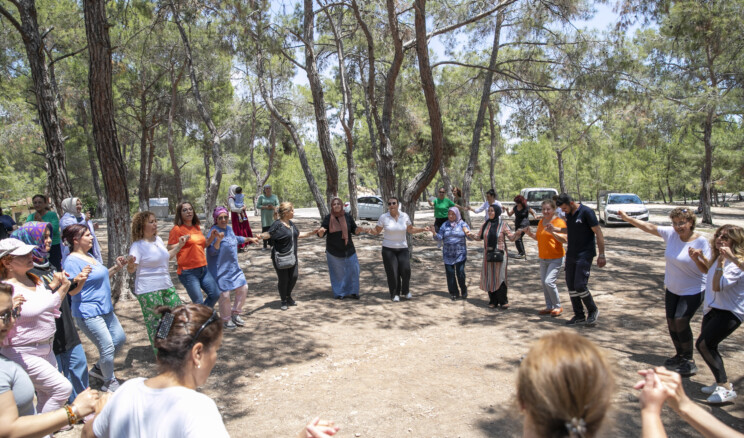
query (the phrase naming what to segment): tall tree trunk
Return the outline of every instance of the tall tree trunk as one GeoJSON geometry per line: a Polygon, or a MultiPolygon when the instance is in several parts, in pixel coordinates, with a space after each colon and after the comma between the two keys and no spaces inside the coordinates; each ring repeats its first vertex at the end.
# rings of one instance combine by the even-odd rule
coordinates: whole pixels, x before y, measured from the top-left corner
{"type": "Polygon", "coordinates": [[[704,158],[704,162],[701,171],[701,176],[700,205],[702,212],[702,222],[708,224],[713,224],[712,217],[710,209],[711,195],[712,156],[713,148],[711,140],[712,134],[713,123],[716,109],[714,105],[708,110],[703,125],[703,139],[705,151],[704,158]]]}
{"type": "MultiPolygon", "coordinates": [[[[441,177],[442,181],[442,185],[445,189],[448,197],[452,190],[452,182],[445,167],[444,160],[445,159],[441,159],[439,167],[439,173],[441,177]]],[[[435,188],[438,190],[438,187],[435,188]]]]}
{"type": "Polygon", "coordinates": [[[80,99],[78,105],[78,113],[80,118],[79,122],[84,132],[85,142],[91,173],[92,184],[96,194],[97,202],[96,217],[102,217],[106,216],[106,198],[101,187],[98,171],[98,167],[96,163],[96,156],[95,149],[88,127],[88,118],[87,111],[85,107],[85,100],[80,99]]]}
{"type": "Polygon", "coordinates": [[[329,125],[326,112],[326,107],[322,85],[316,62],[314,44],[314,21],[313,0],[304,0],[304,10],[303,37],[305,45],[305,66],[313,101],[316,123],[319,149],[321,153],[326,174],[326,202],[330,205],[330,200],[338,194],[338,167],[335,155],[331,143],[329,125]]]}
{"type": "MultiPolygon", "coordinates": [[[[497,62],[500,43],[500,33],[504,18],[504,10],[502,9],[497,14],[489,64],[489,68],[484,74],[484,79],[479,107],[474,127],[473,136],[471,142],[469,160],[464,174],[462,186],[464,200],[469,206],[472,180],[478,161],[481,137],[487,110],[489,110],[490,119],[491,137],[492,144],[495,138],[494,131],[494,123],[492,110],[489,106],[494,72],[497,66],[497,62]]],[[[494,149],[492,145],[491,160],[491,170],[495,164],[494,149]]],[[[491,181],[492,187],[495,187],[494,181],[491,181]]],[[[490,174],[493,175],[493,169],[490,174]]]]}
{"type": "Polygon", "coordinates": [[[429,152],[429,157],[425,166],[404,189],[402,199],[403,206],[413,223],[415,215],[417,201],[426,186],[433,180],[437,173],[442,159],[444,140],[444,128],[439,104],[436,92],[436,87],[429,60],[428,43],[426,32],[426,0],[416,0],[414,4],[415,18],[416,50],[419,67],[419,74],[428,112],[431,131],[431,144],[429,152]]]}
{"type": "Polygon", "coordinates": [[[565,181],[564,170],[563,153],[565,149],[555,149],[558,165],[559,175],[559,179],[560,193],[567,193],[565,181]]]}
{"type": "Polygon", "coordinates": [[[196,72],[193,62],[192,52],[189,40],[174,4],[172,2],[170,5],[173,12],[173,16],[184,44],[185,54],[192,86],[192,91],[198,111],[209,132],[209,138],[211,149],[212,160],[214,164],[214,171],[210,179],[205,198],[205,224],[204,229],[208,230],[211,226],[213,222],[212,213],[216,205],[216,201],[223,173],[223,166],[220,136],[208,110],[202,100],[196,72]]]}
{"type": "MultiPolygon", "coordinates": [[[[250,154],[250,165],[256,181],[256,189],[253,200],[254,207],[257,205],[258,197],[263,193],[263,187],[268,180],[272,171],[276,148],[276,122],[273,117],[269,116],[269,139],[268,162],[265,172],[262,174],[255,161],[255,152],[256,146],[255,141],[258,113],[258,107],[255,101],[255,93],[251,87],[251,128],[249,148],[250,154]]],[[[261,212],[256,208],[254,213],[258,216],[261,212]]]]}
{"type": "MultiPolygon", "coordinates": [[[[124,255],[130,242],[130,225],[129,200],[126,171],[119,146],[114,113],[112,86],[112,70],[111,49],[105,5],[106,0],[83,0],[86,32],[90,59],[89,78],[89,91],[91,103],[92,124],[97,153],[102,172],[107,200],[108,266],[113,265],[117,256],[124,255]]],[[[112,288],[112,295],[116,301],[121,295],[128,275],[125,269],[122,275],[115,276],[112,288]]]]}
{"type": "Polygon", "coordinates": [[[490,161],[489,172],[490,188],[496,188],[495,178],[496,152],[500,137],[500,131],[495,120],[497,113],[494,109],[492,104],[490,101],[488,104],[489,115],[490,141],[490,161]]]}
{"type": "Polygon", "coordinates": [[[180,166],[176,157],[173,137],[174,135],[173,128],[178,96],[178,86],[182,78],[186,64],[184,63],[176,76],[174,65],[171,69],[171,89],[170,102],[167,120],[167,145],[170,158],[174,175],[175,185],[175,191],[177,203],[183,202],[183,194],[182,181],[180,171],[180,166]]]}
{"type": "Polygon", "coordinates": [[[149,130],[147,124],[147,103],[145,95],[143,91],[140,95],[139,119],[141,132],[140,135],[140,168],[138,186],[138,193],[139,211],[147,211],[149,207],[150,170],[150,164],[148,160],[149,155],[148,142],[148,138],[149,130]]]}
{"type": "Polygon", "coordinates": [[[16,0],[12,2],[19,12],[20,24],[6,8],[0,5],[0,12],[17,30],[22,38],[26,52],[31,72],[37,109],[44,136],[46,147],[45,155],[49,192],[57,211],[61,215],[61,203],[63,199],[71,196],[71,188],[67,174],[64,142],[57,110],[58,105],[56,87],[50,80],[49,71],[45,59],[43,42],[38,27],[36,6],[34,0],[16,0]]]}

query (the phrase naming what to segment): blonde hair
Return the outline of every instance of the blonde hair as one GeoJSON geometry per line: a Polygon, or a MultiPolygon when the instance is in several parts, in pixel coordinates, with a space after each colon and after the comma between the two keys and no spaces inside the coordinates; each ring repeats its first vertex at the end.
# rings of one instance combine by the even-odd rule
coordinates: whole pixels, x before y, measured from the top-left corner
{"type": "Polygon", "coordinates": [[[677,207],[672,210],[669,215],[670,219],[673,220],[677,218],[683,219],[691,223],[691,231],[694,231],[696,224],[696,216],[694,212],[691,208],[687,208],[677,207]]]}
{"type": "Polygon", "coordinates": [[[715,243],[716,239],[722,235],[729,238],[731,242],[730,248],[734,254],[740,261],[744,261],[744,228],[735,225],[725,224],[718,228],[711,239],[710,244],[712,252],[712,260],[715,260],[719,257],[720,253],[715,243]]]}
{"type": "Polygon", "coordinates": [[[293,204],[290,202],[286,201],[281,203],[280,204],[277,211],[279,218],[282,219],[285,215],[287,213],[292,210],[293,210],[293,204]]]}
{"type": "Polygon", "coordinates": [[[150,211],[143,211],[135,214],[132,220],[132,242],[135,242],[144,238],[144,228],[150,217],[154,217],[156,215],[150,211]]]}
{"type": "Polygon", "coordinates": [[[614,388],[614,378],[607,360],[598,347],[585,338],[573,332],[559,331],[544,336],[534,343],[519,368],[517,383],[517,401],[532,423],[537,434],[544,437],[592,437],[596,435],[610,407],[614,388]]]}

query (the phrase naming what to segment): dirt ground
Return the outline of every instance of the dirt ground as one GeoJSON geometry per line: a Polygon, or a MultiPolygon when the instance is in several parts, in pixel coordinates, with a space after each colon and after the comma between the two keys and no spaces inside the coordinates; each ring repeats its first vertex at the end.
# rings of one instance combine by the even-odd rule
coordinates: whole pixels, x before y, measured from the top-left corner
{"type": "MultiPolygon", "coordinates": [[[[247,326],[225,334],[217,365],[201,390],[215,400],[232,437],[292,437],[316,414],[340,424],[339,437],[471,437],[521,436],[521,417],[514,404],[516,370],[532,341],[544,334],[561,329],[572,314],[564,283],[560,288],[565,312],[560,318],[538,316],[537,311],[544,306],[535,242],[526,237],[528,260],[510,260],[508,275],[510,310],[502,311],[487,308],[487,296],[478,287],[483,252],[479,242],[470,242],[466,271],[470,297],[467,301],[450,301],[440,253],[429,236],[416,239],[411,281],[412,301],[390,302],[380,255],[381,238],[361,235],[354,238],[361,265],[361,300],[332,300],[322,240],[315,237],[299,241],[300,277],[293,295],[300,305],[281,312],[274,271],[267,251],[252,249],[240,254],[250,288],[244,311],[247,326]]],[[[617,383],[614,411],[601,436],[640,437],[638,401],[632,386],[638,379],[636,370],[660,365],[674,353],[665,323],[663,285],[664,265],[662,240],[631,227],[605,228],[607,265],[604,269],[593,268],[589,286],[601,311],[598,327],[575,329],[602,347],[613,361],[617,383]]],[[[120,380],[157,374],[136,299],[122,299],[115,308],[128,337],[124,351],[116,358],[116,375],[120,380]]],[[[684,382],[687,393],[722,421],[738,430],[744,430],[744,401],[723,406],[708,407],[700,388],[715,381],[698,352],[694,354],[700,372],[684,382]]],[[[721,345],[727,371],[737,390],[744,393],[744,330],[738,330],[721,345]]],[[[669,436],[699,436],[667,407],[662,416],[669,436]]],[[[716,223],[744,222],[744,206],[714,210],[716,223]]],[[[667,224],[670,206],[651,206],[654,223],[667,224]]],[[[301,231],[318,227],[319,218],[298,218],[301,231]]],[[[189,300],[172,265],[172,279],[184,301],[189,300]]],[[[433,222],[431,212],[418,212],[416,224],[433,222]]],[[[694,336],[700,334],[701,312],[692,321],[694,336]]],[[[90,361],[98,355],[81,333],[90,361]]],[[[161,221],[161,235],[165,241],[172,224],[161,221]]],[[[250,217],[253,230],[260,229],[260,218],[250,217]]],[[[101,227],[97,236],[105,245],[105,227],[101,227]]],[[[57,436],[79,436],[80,425],[74,431],[57,436]]],[[[91,386],[98,387],[102,382],[92,379],[91,386]]],[[[483,223],[480,214],[473,225],[483,223]]]]}

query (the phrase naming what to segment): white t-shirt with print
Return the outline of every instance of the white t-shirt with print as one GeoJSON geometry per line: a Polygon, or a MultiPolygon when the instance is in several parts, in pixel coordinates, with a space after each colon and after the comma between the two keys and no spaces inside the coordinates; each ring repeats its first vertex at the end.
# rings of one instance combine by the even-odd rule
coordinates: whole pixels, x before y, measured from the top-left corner
{"type": "Polygon", "coordinates": [[[666,265],[664,281],[667,289],[676,295],[683,296],[698,294],[705,289],[706,274],[701,273],[694,261],[689,256],[689,248],[701,249],[706,258],[710,257],[710,247],[707,239],[702,236],[688,242],[681,241],[678,233],[671,227],[658,226],[657,230],[666,243],[665,255],[666,265]]]}
{"type": "Polygon", "coordinates": [[[179,438],[218,438],[229,437],[217,406],[211,398],[194,390],[180,386],[158,389],[148,387],[144,383],[146,378],[134,378],[126,382],[117,390],[101,412],[94,420],[93,429],[95,436],[99,438],[118,437],[179,438]]]}
{"type": "Polygon", "coordinates": [[[391,216],[389,212],[386,212],[378,218],[377,226],[384,228],[384,233],[382,245],[384,247],[398,249],[407,248],[407,228],[411,223],[409,216],[404,212],[400,212],[397,221],[391,216]]]}
{"type": "Polygon", "coordinates": [[[143,239],[133,242],[129,251],[129,255],[136,257],[137,269],[135,275],[135,294],[140,295],[151,292],[172,288],[173,286],[168,268],[169,258],[169,254],[161,238],[157,235],[154,242],[150,242],[143,239]]]}

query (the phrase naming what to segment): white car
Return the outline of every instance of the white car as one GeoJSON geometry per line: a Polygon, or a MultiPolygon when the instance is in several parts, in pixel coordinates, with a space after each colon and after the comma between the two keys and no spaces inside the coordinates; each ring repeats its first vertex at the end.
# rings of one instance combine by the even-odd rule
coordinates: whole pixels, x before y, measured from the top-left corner
{"type": "MultiPolygon", "coordinates": [[[[384,207],[384,202],[382,198],[378,196],[362,196],[357,199],[357,207],[358,213],[356,219],[360,220],[365,219],[374,220],[378,220],[381,215],[386,211],[384,207]]],[[[351,209],[350,203],[346,202],[344,205],[345,212],[350,213],[351,209]]]]}
{"type": "Polygon", "coordinates": [[[639,220],[645,221],[649,221],[649,211],[638,196],[632,193],[609,193],[600,198],[600,202],[598,206],[600,220],[607,225],[625,223],[618,214],[618,211],[624,211],[627,215],[639,220]]]}

